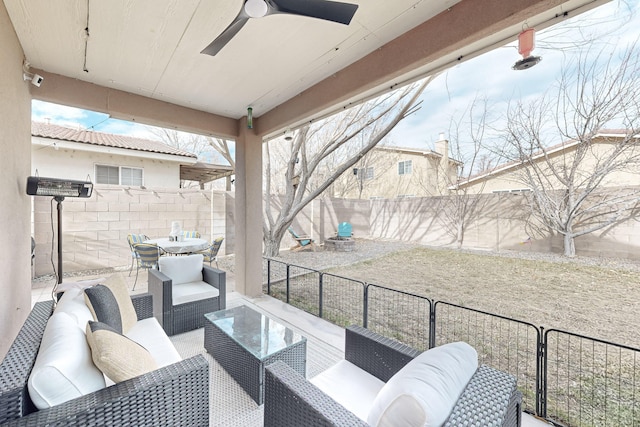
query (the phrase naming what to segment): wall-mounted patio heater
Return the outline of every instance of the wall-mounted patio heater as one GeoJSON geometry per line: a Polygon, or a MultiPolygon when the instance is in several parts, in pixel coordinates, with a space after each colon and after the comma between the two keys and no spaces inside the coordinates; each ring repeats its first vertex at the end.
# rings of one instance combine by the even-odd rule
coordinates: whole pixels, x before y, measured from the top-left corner
{"type": "Polygon", "coordinates": [[[28,195],[43,196],[52,196],[57,202],[57,225],[58,243],[57,247],[58,255],[58,261],[57,284],[62,283],[63,272],[62,263],[62,202],[65,197],[74,197],[87,198],[91,197],[93,187],[93,183],[86,181],[30,176],[27,180],[27,187],[26,191],[28,195]]]}

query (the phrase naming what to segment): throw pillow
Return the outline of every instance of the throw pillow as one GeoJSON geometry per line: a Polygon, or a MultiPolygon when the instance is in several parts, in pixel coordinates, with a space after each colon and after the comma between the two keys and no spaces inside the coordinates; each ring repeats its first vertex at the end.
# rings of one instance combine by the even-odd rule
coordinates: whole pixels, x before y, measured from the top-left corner
{"type": "Polygon", "coordinates": [[[85,289],[84,293],[85,297],[85,303],[89,308],[93,316],[94,320],[105,323],[115,330],[119,333],[123,333],[122,322],[122,318],[118,304],[118,302],[110,289],[103,285],[98,285],[85,289]]]}
{"type": "Polygon", "coordinates": [[[114,274],[107,279],[103,284],[85,289],[85,302],[91,311],[94,320],[106,323],[121,333],[127,333],[138,321],[137,314],[133,305],[124,277],[120,274],[114,274]]]}
{"type": "Polygon", "coordinates": [[[400,426],[415,427],[430,427],[441,426],[446,420],[478,366],[477,353],[474,348],[463,342],[447,344],[427,350],[411,361],[391,378],[381,389],[373,403],[367,419],[368,425],[378,427],[400,426]]]}
{"type": "Polygon", "coordinates": [[[117,332],[108,325],[101,322],[88,321],[86,331],[86,336],[91,350],[93,362],[108,378],[117,383],[139,376],[157,369],[157,365],[150,353],[142,346],[117,332]]]}
{"type": "Polygon", "coordinates": [[[110,275],[104,283],[113,293],[118,303],[118,304],[122,318],[122,323],[123,333],[126,333],[137,323],[138,319],[137,314],[133,305],[124,276],[121,273],[110,275]]]}

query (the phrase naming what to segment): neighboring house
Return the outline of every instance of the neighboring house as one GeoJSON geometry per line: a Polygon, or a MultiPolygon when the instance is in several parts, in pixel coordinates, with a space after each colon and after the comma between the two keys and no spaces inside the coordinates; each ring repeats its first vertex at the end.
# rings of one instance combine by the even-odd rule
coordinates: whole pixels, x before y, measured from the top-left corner
{"type": "MultiPolygon", "coordinates": [[[[468,194],[485,193],[502,193],[506,192],[513,193],[531,191],[521,178],[523,165],[518,162],[510,162],[498,166],[488,171],[483,172],[459,183],[459,187],[467,190],[468,194]]],[[[577,171],[587,177],[597,161],[609,152],[623,139],[627,132],[623,130],[601,130],[593,139],[593,145],[589,153],[589,157],[580,162],[582,170],[577,171]]],[[[603,187],[640,186],[640,175],[637,168],[638,164],[634,162],[627,170],[618,170],[609,174],[599,186],[603,187]]],[[[572,156],[580,142],[575,140],[571,140],[551,147],[545,152],[550,162],[572,161],[572,156]]],[[[540,153],[532,158],[536,162],[546,162],[544,154],[540,153]]],[[[554,188],[554,179],[551,174],[545,174],[549,179],[549,188],[554,188]]]]}
{"type": "Polygon", "coordinates": [[[442,134],[440,140],[435,143],[435,151],[411,148],[380,146],[373,149],[351,170],[344,174],[334,183],[332,196],[336,197],[362,199],[395,198],[433,196],[448,194],[448,187],[455,182],[460,162],[449,157],[448,150],[448,142],[442,134]]]}
{"type": "Polygon", "coordinates": [[[79,180],[89,180],[96,184],[119,185],[133,187],[168,188],[180,188],[182,180],[190,180],[199,182],[201,187],[209,181],[233,174],[232,167],[199,163],[195,154],[180,150],[158,141],[149,140],[120,135],[109,134],[82,129],[75,129],[39,122],[32,122],[32,173],[43,177],[64,178],[79,180]]]}

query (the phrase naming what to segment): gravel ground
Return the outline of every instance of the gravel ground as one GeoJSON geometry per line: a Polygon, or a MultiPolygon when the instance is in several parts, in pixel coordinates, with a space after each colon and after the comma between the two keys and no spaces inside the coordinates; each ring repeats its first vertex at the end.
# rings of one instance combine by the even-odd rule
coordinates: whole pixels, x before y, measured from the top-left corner
{"type": "MultiPolygon", "coordinates": [[[[287,263],[319,270],[323,270],[334,267],[346,266],[369,260],[379,258],[391,253],[408,250],[420,247],[436,250],[455,250],[450,248],[420,245],[416,243],[382,239],[356,239],[356,250],[351,252],[343,252],[327,251],[320,248],[315,252],[309,250],[293,252],[284,249],[276,259],[287,263]]],[[[498,251],[462,249],[457,251],[464,253],[509,258],[545,261],[550,262],[595,266],[612,269],[640,272],[640,260],[577,256],[569,259],[560,254],[525,251],[516,251],[508,250],[498,251]]],[[[234,272],[234,256],[219,258],[219,267],[227,271],[234,272]]]]}
{"type": "MultiPolygon", "coordinates": [[[[384,239],[356,239],[356,250],[351,252],[344,252],[326,251],[320,248],[315,252],[309,250],[293,252],[284,249],[276,259],[295,265],[321,270],[335,267],[352,265],[364,261],[379,258],[391,253],[423,247],[435,250],[451,250],[451,248],[432,247],[410,242],[406,242],[384,239]]],[[[559,254],[544,253],[527,251],[514,251],[506,250],[498,252],[494,251],[472,250],[464,249],[459,252],[483,255],[563,263],[573,263],[583,265],[597,266],[612,269],[640,272],[640,260],[577,256],[573,258],[566,258],[559,254]]],[[[64,273],[64,277],[71,277],[100,275],[116,271],[128,271],[128,265],[118,268],[108,268],[64,273]]],[[[233,274],[235,265],[235,259],[233,255],[219,257],[218,267],[233,274]]],[[[53,279],[53,275],[46,275],[35,278],[32,282],[49,281],[53,279]]]]}

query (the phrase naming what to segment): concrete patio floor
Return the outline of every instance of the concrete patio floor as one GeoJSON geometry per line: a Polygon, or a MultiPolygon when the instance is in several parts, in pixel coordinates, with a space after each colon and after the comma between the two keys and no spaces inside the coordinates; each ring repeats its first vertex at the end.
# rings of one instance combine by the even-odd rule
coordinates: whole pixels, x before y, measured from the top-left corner
{"type": "MultiPolygon", "coordinates": [[[[344,329],[326,321],[266,295],[256,298],[248,298],[236,292],[233,274],[227,274],[227,306],[248,305],[307,337],[307,377],[312,377],[344,358],[344,329]]],[[[217,363],[204,349],[204,329],[200,329],[172,337],[173,342],[182,357],[188,357],[198,354],[204,354],[211,364],[211,426],[227,426],[262,427],[262,406],[258,406],[248,395],[217,363]]],[[[35,279],[32,283],[32,303],[50,299],[56,280],[51,277],[35,279]]],[[[129,276],[128,268],[115,271],[124,276],[132,294],[146,293],[147,289],[147,270],[141,270],[134,291],[135,271],[129,276]]],[[[551,425],[528,414],[523,414],[522,427],[542,427],[551,425]]],[[[64,278],[63,283],[94,279],[108,276],[112,273],[94,275],[81,275],[64,278]]]]}

